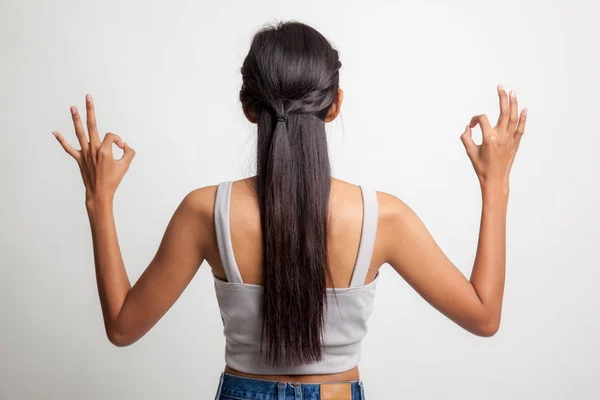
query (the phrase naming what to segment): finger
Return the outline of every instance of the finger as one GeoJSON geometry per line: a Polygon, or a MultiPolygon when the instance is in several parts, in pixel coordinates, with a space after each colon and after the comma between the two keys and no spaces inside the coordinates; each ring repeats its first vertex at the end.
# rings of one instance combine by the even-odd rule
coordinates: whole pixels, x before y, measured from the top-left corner
{"type": "Polygon", "coordinates": [[[66,152],[73,157],[76,161],[80,162],[81,160],[81,152],[70,145],[58,131],[54,130],[52,132],[55,137],[61,145],[66,152]]]}
{"type": "Polygon", "coordinates": [[[509,122],[507,127],[507,131],[510,135],[514,135],[518,120],[518,103],[516,98],[516,94],[514,90],[512,90],[509,97],[510,101],[510,111],[509,122]]]}
{"type": "Polygon", "coordinates": [[[469,124],[469,128],[473,128],[479,124],[481,128],[483,141],[487,142],[487,141],[492,133],[492,129],[488,119],[485,114],[481,114],[473,116],[469,124]]]}
{"type": "Polygon", "coordinates": [[[517,128],[516,127],[515,137],[517,140],[517,144],[521,139],[524,132],[527,118],[527,108],[524,108],[521,112],[517,128]]]}
{"type": "Polygon", "coordinates": [[[113,143],[118,145],[120,148],[124,148],[123,142],[120,136],[111,132],[108,132],[105,136],[99,148],[99,151],[104,152],[110,152],[111,155],[112,153],[112,147],[113,143]]]}
{"type": "Polygon", "coordinates": [[[86,151],[87,153],[89,147],[89,143],[85,134],[85,131],[83,127],[79,112],[75,106],[72,106],[70,109],[72,116],[74,126],[76,135],[82,151],[86,151]]]}
{"type": "Polygon", "coordinates": [[[93,100],[91,95],[87,93],[86,98],[86,107],[87,115],[86,117],[88,132],[90,139],[90,144],[93,149],[98,149],[101,143],[98,132],[95,111],[93,100]]]}
{"type": "Polygon", "coordinates": [[[491,128],[491,126],[487,117],[485,114],[479,114],[481,115],[477,115],[473,116],[469,124],[470,127],[473,128],[479,124],[482,128],[491,128]]]}
{"type": "Polygon", "coordinates": [[[474,156],[477,148],[477,144],[473,141],[472,137],[472,133],[471,126],[467,125],[465,130],[461,136],[460,137],[461,140],[465,148],[467,153],[472,160],[474,156]]]}
{"type": "Polygon", "coordinates": [[[508,96],[502,85],[498,85],[497,89],[499,98],[500,112],[496,126],[500,127],[504,130],[507,126],[510,114],[510,112],[508,96]]]}
{"type": "Polygon", "coordinates": [[[134,149],[129,146],[125,141],[124,144],[124,153],[120,160],[118,161],[123,161],[127,163],[130,163],[136,154],[134,149]]]}

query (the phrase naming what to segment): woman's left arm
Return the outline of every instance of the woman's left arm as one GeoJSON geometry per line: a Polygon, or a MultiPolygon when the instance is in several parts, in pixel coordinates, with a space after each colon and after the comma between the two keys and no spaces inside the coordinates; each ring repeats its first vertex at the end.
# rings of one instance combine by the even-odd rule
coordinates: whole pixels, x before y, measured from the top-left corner
{"type": "Polygon", "coordinates": [[[81,151],[74,148],[56,131],[52,131],[65,151],[78,162],[86,190],[86,204],[91,228],[97,284],[107,337],[117,347],[127,346],[137,341],[155,325],[177,300],[192,279],[204,259],[205,240],[211,237],[208,227],[212,226],[211,203],[214,199],[214,188],[208,187],[195,190],[186,195],[172,216],[155,256],[133,287],[130,283],[124,265],[118,241],[113,212],[113,200],[116,189],[127,171],[135,153],[118,135],[107,133],[101,143],[98,135],[93,102],[89,94],[86,99],[88,142],[77,108],[70,107],[81,151]],[[125,151],[122,159],[114,159],[112,152],[113,142],[125,151]]]}

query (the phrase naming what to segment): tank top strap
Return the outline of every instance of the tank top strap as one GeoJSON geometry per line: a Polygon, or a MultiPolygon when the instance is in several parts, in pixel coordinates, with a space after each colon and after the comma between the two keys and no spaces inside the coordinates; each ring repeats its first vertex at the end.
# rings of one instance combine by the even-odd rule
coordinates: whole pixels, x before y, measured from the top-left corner
{"type": "Polygon", "coordinates": [[[361,189],[363,204],[363,218],[360,242],[356,262],[351,280],[350,287],[363,286],[365,282],[369,269],[374,248],[376,234],[378,221],[378,202],[376,190],[366,185],[359,185],[361,189]]]}
{"type": "Polygon", "coordinates": [[[217,188],[214,211],[215,230],[219,254],[224,270],[228,282],[233,283],[243,283],[240,273],[235,260],[232,246],[230,228],[230,206],[231,190],[233,181],[225,181],[219,183],[217,188]]]}

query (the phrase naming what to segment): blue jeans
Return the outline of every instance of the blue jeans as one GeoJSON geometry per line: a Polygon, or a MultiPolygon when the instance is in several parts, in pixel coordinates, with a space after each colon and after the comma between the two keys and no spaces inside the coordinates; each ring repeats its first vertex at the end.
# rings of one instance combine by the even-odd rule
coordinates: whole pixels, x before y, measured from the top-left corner
{"type": "MultiPolygon", "coordinates": [[[[320,383],[313,383],[309,384],[305,383],[282,382],[243,377],[233,375],[223,372],[221,374],[216,395],[214,400],[320,400],[320,383]]],[[[363,384],[361,380],[345,381],[351,384],[351,397],[347,400],[365,400],[363,384]]]]}

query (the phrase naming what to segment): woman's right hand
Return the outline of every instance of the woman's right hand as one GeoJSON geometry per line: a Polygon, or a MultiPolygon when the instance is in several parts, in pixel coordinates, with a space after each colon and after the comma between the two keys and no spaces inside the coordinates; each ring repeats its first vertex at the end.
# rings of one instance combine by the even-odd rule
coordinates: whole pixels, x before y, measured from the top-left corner
{"type": "Polygon", "coordinates": [[[463,143],[483,189],[490,188],[503,190],[507,195],[509,189],[509,175],[519,144],[524,132],[527,115],[527,108],[523,109],[519,115],[515,91],[511,91],[509,96],[501,85],[498,85],[497,90],[500,102],[500,114],[496,124],[493,128],[485,114],[477,115],[472,118],[461,137],[463,143]],[[482,145],[476,145],[472,138],[472,128],[479,124],[482,130],[482,145]]]}

